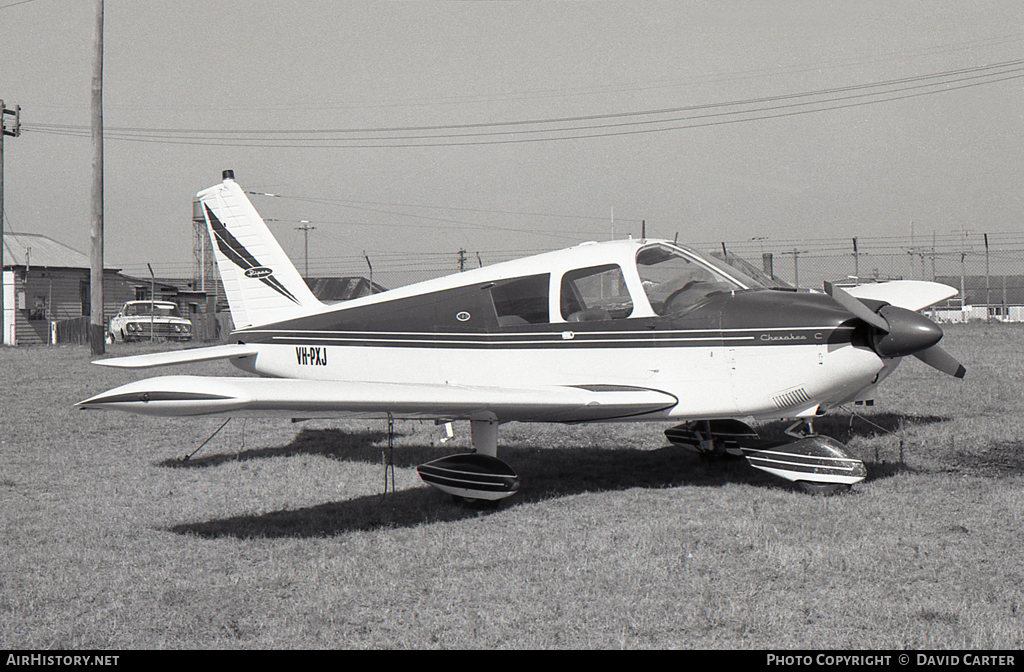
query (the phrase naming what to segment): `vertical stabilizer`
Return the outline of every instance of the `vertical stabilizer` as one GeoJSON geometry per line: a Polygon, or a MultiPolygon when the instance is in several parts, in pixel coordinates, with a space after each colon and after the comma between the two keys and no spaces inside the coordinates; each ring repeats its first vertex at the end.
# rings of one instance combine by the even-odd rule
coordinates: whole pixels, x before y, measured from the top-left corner
{"type": "Polygon", "coordinates": [[[266,324],[313,312],[325,307],[312,293],[241,188],[235,183],[232,170],[224,171],[224,182],[198,193],[230,308],[235,329],[266,324]]]}

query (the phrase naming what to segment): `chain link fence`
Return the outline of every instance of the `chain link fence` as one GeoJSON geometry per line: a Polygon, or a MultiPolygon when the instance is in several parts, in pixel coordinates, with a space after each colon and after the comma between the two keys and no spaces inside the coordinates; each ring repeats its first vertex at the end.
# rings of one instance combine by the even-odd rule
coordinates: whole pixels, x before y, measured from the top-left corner
{"type": "MultiPolygon", "coordinates": [[[[932,317],[941,321],[962,321],[972,319],[992,319],[1024,322],[1024,234],[993,234],[962,232],[957,234],[900,237],[782,240],[760,237],[737,241],[707,241],[688,245],[699,252],[741,261],[772,276],[780,284],[801,289],[821,290],[824,280],[843,285],[901,279],[935,281],[954,287],[958,295],[931,310],[932,317]]],[[[456,249],[446,252],[363,254],[332,256],[311,250],[309,258],[295,264],[314,279],[364,278],[379,289],[391,289],[553,249],[541,249],[482,250],[456,249]]],[[[156,270],[170,278],[188,275],[190,270],[170,267],[156,270]]],[[[198,276],[197,266],[191,272],[198,276]]]]}
{"type": "Polygon", "coordinates": [[[1024,234],[974,234],[964,233],[930,237],[925,239],[899,238],[800,241],[791,246],[767,245],[765,241],[752,241],[722,246],[730,253],[753,262],[760,258],[760,265],[765,271],[795,287],[820,289],[824,281],[847,285],[900,279],[934,281],[953,287],[959,294],[932,309],[935,318],[947,321],[961,321],[972,319],[1024,320],[1024,234]]]}
{"type": "MultiPolygon", "coordinates": [[[[948,285],[957,290],[958,295],[934,308],[935,317],[941,320],[990,319],[1024,321],[1024,234],[975,234],[965,233],[923,238],[856,238],[821,240],[777,241],[758,239],[690,244],[693,249],[733,261],[737,258],[773,277],[782,284],[801,289],[821,289],[824,281],[845,285],[901,279],[933,281],[948,285]]],[[[372,277],[372,281],[388,289],[453,273],[545,251],[541,250],[474,251],[462,249],[444,253],[398,254],[310,260],[310,275],[372,277]]]]}

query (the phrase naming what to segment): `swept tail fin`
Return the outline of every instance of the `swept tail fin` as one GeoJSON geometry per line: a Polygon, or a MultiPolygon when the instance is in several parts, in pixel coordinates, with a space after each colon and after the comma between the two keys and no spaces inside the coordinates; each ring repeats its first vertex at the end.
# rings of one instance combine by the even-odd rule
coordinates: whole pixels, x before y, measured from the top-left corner
{"type": "Polygon", "coordinates": [[[235,183],[232,171],[224,171],[224,182],[198,193],[227,297],[235,329],[272,323],[316,311],[325,307],[312,293],[241,188],[235,183]]]}

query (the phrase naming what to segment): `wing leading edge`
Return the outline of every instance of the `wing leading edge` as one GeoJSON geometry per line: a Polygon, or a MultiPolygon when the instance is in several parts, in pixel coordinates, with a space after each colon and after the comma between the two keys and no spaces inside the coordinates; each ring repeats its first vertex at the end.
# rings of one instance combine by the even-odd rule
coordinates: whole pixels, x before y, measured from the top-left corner
{"type": "Polygon", "coordinates": [[[473,386],[331,381],[235,377],[166,376],[130,383],[79,402],[79,409],[110,409],[157,416],[277,416],[293,418],[316,418],[339,417],[362,418],[441,418],[457,420],[495,417],[503,421],[546,422],[583,422],[618,419],[658,412],[672,408],[679,401],[675,396],[658,390],[635,387],[599,385],[591,386],[550,386],[534,388],[500,388],[473,386]]]}

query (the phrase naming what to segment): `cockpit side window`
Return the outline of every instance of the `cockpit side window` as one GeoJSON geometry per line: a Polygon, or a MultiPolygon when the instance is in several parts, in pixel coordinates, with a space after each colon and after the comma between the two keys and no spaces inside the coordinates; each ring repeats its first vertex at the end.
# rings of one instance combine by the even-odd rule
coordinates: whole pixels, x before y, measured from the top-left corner
{"type": "Polygon", "coordinates": [[[685,312],[702,302],[711,294],[736,290],[742,288],[709,265],[705,266],[678,251],[663,245],[657,245],[641,249],[637,255],[637,267],[644,289],[655,314],[662,315],[685,312]]]}
{"type": "Polygon", "coordinates": [[[497,283],[490,290],[498,320],[499,326],[510,326],[526,324],[541,324],[549,322],[549,292],[550,274],[540,274],[497,283]]]}
{"type": "Polygon", "coordinates": [[[633,302],[626,286],[622,269],[617,264],[609,264],[570,271],[563,276],[561,287],[560,307],[562,318],[569,322],[610,320],[629,317],[633,310],[633,302]]]}

